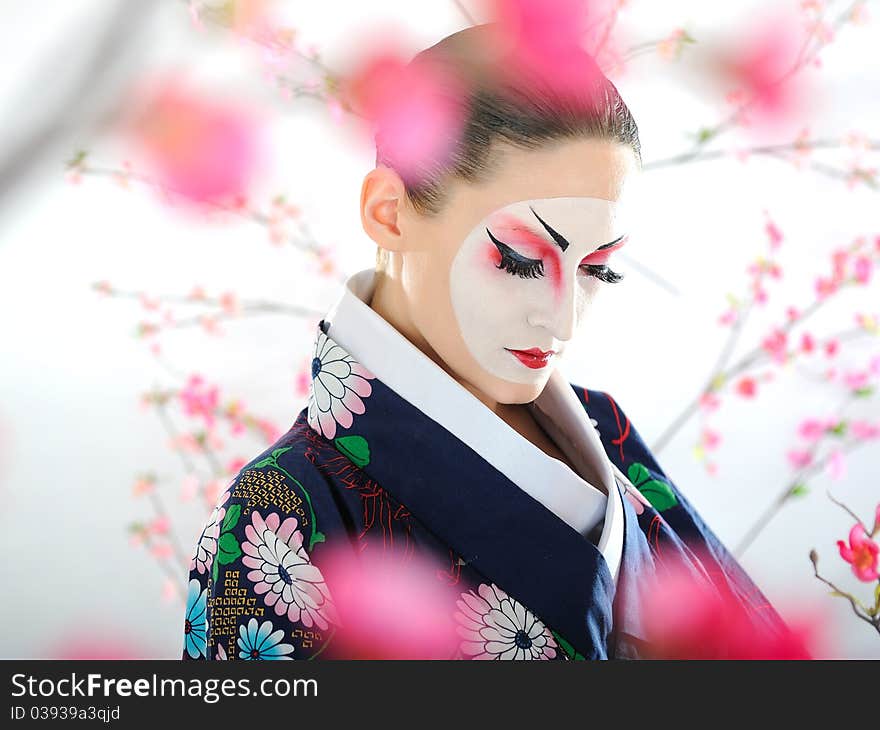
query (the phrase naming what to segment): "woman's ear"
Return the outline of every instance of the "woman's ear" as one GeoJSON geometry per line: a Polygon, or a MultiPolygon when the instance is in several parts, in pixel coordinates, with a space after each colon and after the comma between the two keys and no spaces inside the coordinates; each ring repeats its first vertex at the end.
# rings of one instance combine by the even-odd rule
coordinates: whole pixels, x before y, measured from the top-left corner
{"type": "Polygon", "coordinates": [[[380,248],[391,251],[400,251],[403,247],[401,227],[401,216],[405,202],[405,188],[402,180],[396,171],[384,165],[379,165],[364,177],[361,193],[361,218],[364,231],[380,248]]]}

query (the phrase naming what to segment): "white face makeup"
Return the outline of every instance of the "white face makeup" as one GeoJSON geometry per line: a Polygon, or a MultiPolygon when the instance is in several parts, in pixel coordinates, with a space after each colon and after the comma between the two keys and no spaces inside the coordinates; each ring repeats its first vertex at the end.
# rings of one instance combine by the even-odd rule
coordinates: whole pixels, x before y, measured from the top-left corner
{"type": "Polygon", "coordinates": [[[538,384],[548,378],[567,342],[575,335],[588,305],[602,281],[595,275],[627,238],[629,206],[597,197],[553,197],[514,202],[489,214],[469,233],[456,254],[450,270],[450,297],[463,339],[475,360],[491,375],[516,383],[538,384]],[[534,349],[554,352],[548,356],[511,352],[534,349]]]}

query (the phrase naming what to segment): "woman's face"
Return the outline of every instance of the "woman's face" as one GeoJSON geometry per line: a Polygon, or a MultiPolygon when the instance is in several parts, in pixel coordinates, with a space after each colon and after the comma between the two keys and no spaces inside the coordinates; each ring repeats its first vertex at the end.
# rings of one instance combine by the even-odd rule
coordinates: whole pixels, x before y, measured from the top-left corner
{"type": "Polygon", "coordinates": [[[400,283],[410,308],[409,320],[452,375],[498,403],[525,403],[538,397],[569,341],[576,335],[600,287],[614,285],[600,281],[605,263],[613,270],[614,254],[626,241],[633,178],[638,170],[635,155],[629,147],[603,140],[577,139],[538,150],[507,150],[487,183],[475,184],[454,182],[442,215],[428,218],[401,211],[400,283]]]}

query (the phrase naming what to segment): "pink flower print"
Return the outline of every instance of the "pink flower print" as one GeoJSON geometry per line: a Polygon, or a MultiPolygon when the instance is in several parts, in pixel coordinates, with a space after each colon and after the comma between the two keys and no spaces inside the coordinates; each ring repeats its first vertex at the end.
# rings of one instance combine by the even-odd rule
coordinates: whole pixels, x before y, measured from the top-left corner
{"type": "Polygon", "coordinates": [[[860,581],[871,582],[880,578],[878,571],[878,553],[880,553],[880,546],[866,535],[865,530],[859,523],[852,527],[849,536],[849,545],[841,540],[836,541],[841,557],[847,562],[851,564],[853,572],[860,581]]]}

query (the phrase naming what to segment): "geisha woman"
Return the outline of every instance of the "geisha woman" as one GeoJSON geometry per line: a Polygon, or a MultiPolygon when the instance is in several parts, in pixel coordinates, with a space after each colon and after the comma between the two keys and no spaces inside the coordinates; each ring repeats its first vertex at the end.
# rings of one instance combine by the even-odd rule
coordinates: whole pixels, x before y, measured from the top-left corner
{"type": "MultiPolygon", "coordinates": [[[[309,398],[286,434],[247,464],[229,484],[201,532],[192,558],[184,631],[183,659],[300,659],[365,656],[346,649],[345,627],[357,624],[357,592],[384,591],[382,580],[348,582],[328,570],[333,552],[349,555],[349,568],[381,555],[403,570],[408,561],[431,561],[430,577],[446,589],[419,614],[448,617],[450,640],[430,656],[469,659],[590,659],[655,657],[648,623],[654,592],[676,565],[727,606],[736,605],[754,635],[776,641],[789,628],[657,462],[613,396],[566,380],[556,365],[582,330],[596,296],[623,278],[614,269],[614,254],[627,243],[632,183],[641,165],[637,125],[613,84],[598,71],[579,98],[558,99],[548,86],[480,72],[486,25],[451,35],[410,62],[440,64],[463,80],[465,120],[453,153],[414,182],[401,174],[391,141],[379,131],[376,167],[364,177],[360,205],[363,228],[377,248],[376,266],[350,275],[334,304],[316,326],[309,398]]],[[[372,628],[373,656],[385,656],[381,621],[372,628]]]]}

